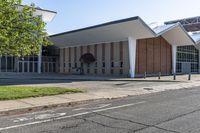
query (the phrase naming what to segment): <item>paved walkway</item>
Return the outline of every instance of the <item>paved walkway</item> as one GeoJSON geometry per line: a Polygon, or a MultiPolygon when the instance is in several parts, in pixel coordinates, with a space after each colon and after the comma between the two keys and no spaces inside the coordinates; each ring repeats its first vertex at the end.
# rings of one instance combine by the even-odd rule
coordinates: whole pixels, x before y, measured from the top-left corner
{"type": "Polygon", "coordinates": [[[30,98],[18,100],[0,101],[0,115],[8,111],[16,111],[16,110],[20,111],[25,109],[30,110],[30,108],[45,108],[50,106],[61,105],[73,104],[90,100],[119,98],[130,96],[146,94],[164,91],[169,90],[184,89],[193,87],[200,86],[200,81],[199,83],[200,76],[198,75],[193,76],[193,81],[187,81],[187,76],[183,76],[177,77],[179,80],[179,82],[174,82],[172,79],[170,80],[171,77],[163,77],[160,79],[166,82],[152,82],[155,81],[161,81],[156,78],[138,79],[113,78],[108,78],[113,80],[111,81],[105,81],[108,79],[101,77],[96,77],[95,79],[88,76],[76,76],[68,77],[63,75],[51,76],[47,76],[43,75],[39,77],[37,75],[32,77],[24,76],[19,79],[13,75],[14,76],[9,78],[7,77],[1,77],[0,84],[6,84],[13,83],[10,85],[20,85],[43,86],[54,86],[67,87],[80,88],[86,91],[85,93],[71,94],[67,94],[52,96],[41,97],[35,98],[30,98]],[[81,80],[88,80],[89,78],[94,81],[81,81],[81,80]],[[100,81],[95,81],[99,79],[100,81]]]}

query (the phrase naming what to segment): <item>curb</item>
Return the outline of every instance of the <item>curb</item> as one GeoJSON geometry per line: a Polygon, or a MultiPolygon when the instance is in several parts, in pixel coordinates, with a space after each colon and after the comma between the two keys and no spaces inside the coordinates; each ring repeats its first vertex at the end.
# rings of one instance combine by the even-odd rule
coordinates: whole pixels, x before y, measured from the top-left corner
{"type": "MultiPolygon", "coordinates": [[[[72,107],[76,105],[82,104],[86,104],[87,102],[100,101],[109,100],[110,98],[96,98],[98,99],[92,99],[80,101],[78,101],[63,103],[54,104],[46,105],[38,106],[28,107],[16,109],[7,110],[3,111],[0,111],[0,117],[4,116],[17,115],[23,114],[26,113],[30,113],[39,111],[43,111],[55,108],[64,107],[72,107]]],[[[112,99],[113,99],[115,98],[111,98],[112,99]]],[[[119,98],[121,98],[120,96],[119,98]]]]}
{"type": "MultiPolygon", "coordinates": [[[[37,80],[53,80],[51,81],[58,80],[73,81],[122,81],[129,82],[127,81],[138,82],[136,81],[141,82],[184,82],[180,80],[172,80],[174,79],[170,80],[165,80],[159,79],[161,80],[155,79],[156,80],[151,80],[145,79],[147,80],[143,79],[145,80],[141,79],[129,79],[131,80],[125,79],[81,79],[75,78],[77,79],[69,78],[68,79],[62,78],[57,79],[43,78],[22,78],[22,79],[37,80]]],[[[0,78],[1,79],[16,79],[14,78],[0,78]]]]}

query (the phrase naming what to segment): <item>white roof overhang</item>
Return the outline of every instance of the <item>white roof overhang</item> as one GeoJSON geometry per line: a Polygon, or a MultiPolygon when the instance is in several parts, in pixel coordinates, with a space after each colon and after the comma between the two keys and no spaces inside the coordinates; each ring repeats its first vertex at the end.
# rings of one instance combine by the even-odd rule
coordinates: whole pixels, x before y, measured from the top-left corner
{"type": "MultiPolygon", "coordinates": [[[[53,11],[43,9],[39,8],[36,8],[36,11],[34,13],[35,16],[42,16],[42,20],[45,22],[51,22],[53,20],[57,13],[53,11]]],[[[21,9],[25,6],[21,5],[20,4],[19,9],[21,9]]]]}
{"type": "Polygon", "coordinates": [[[199,44],[200,42],[200,32],[195,32],[197,33],[193,33],[190,35],[197,44],[199,44]]]}
{"type": "Polygon", "coordinates": [[[153,31],[157,32],[157,36],[162,36],[164,38],[172,45],[180,46],[185,45],[195,45],[195,42],[191,37],[185,30],[180,23],[175,23],[177,24],[167,25],[162,26],[162,28],[157,28],[153,31]],[[157,29],[161,29],[160,31],[157,29]]]}
{"type": "Polygon", "coordinates": [[[36,9],[36,11],[34,15],[39,16],[37,15],[42,16],[42,20],[45,22],[51,22],[53,20],[57,13],[55,12],[49,11],[38,9],[36,9]]]}
{"type": "Polygon", "coordinates": [[[200,32],[195,32],[197,33],[193,33],[190,35],[196,43],[195,46],[196,48],[200,50],[200,32]]]}
{"type": "Polygon", "coordinates": [[[138,17],[134,17],[132,18],[126,19],[112,22],[99,25],[82,29],[77,30],[63,33],[50,36],[51,39],[55,46],[62,47],[68,47],[84,45],[94,44],[98,43],[111,42],[126,40],[127,40],[127,38],[131,36],[135,39],[150,38],[155,36],[155,33],[145,24],[143,20],[138,17]]]}

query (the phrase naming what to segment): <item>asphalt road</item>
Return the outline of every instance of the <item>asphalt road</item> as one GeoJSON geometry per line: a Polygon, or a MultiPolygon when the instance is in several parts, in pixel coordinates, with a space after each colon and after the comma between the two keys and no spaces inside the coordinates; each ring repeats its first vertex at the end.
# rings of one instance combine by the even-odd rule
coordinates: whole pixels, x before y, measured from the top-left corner
{"type": "Polygon", "coordinates": [[[186,89],[182,90],[168,91],[159,93],[137,96],[114,100],[94,102],[79,106],[62,108],[40,112],[33,113],[16,116],[13,116],[0,118],[0,132],[3,133],[135,133],[200,133],[200,87],[196,88],[186,89]]]}

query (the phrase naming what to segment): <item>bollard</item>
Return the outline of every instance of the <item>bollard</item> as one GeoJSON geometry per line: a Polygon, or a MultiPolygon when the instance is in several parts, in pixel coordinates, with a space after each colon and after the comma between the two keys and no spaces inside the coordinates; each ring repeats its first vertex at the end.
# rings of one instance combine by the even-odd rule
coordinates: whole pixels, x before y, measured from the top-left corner
{"type": "Polygon", "coordinates": [[[174,73],[173,76],[173,80],[176,80],[176,73],[174,73]]]}
{"type": "Polygon", "coordinates": [[[189,73],[188,78],[188,80],[191,80],[191,73],[189,73]]]}
{"type": "Polygon", "coordinates": [[[146,71],[144,74],[144,79],[146,79],[146,71]]]}
{"type": "Polygon", "coordinates": [[[158,79],[161,79],[161,72],[159,72],[158,79]]]}

